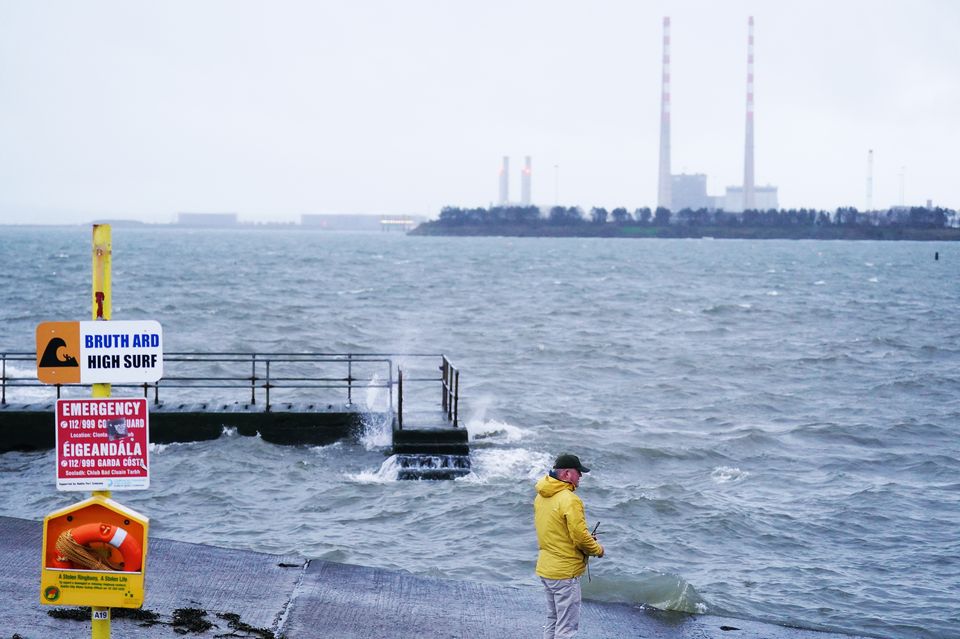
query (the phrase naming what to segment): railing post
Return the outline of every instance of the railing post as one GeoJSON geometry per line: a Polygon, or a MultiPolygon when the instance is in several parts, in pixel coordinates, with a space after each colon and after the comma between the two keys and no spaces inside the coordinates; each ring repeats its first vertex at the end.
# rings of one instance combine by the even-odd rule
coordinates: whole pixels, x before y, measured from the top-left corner
{"type": "Polygon", "coordinates": [[[454,389],[453,402],[454,406],[453,411],[453,424],[454,428],[458,428],[458,413],[459,391],[459,370],[454,369],[454,389]]]}
{"type": "Polygon", "coordinates": [[[270,360],[266,360],[266,379],[265,388],[266,400],[266,404],[265,408],[266,412],[270,412],[270,360]]]}
{"type": "Polygon", "coordinates": [[[4,352],[3,356],[2,369],[2,399],[0,399],[0,403],[6,404],[5,394],[6,388],[6,355],[4,352]]]}
{"type": "Polygon", "coordinates": [[[456,370],[448,360],[447,376],[445,382],[445,387],[447,399],[447,411],[446,416],[449,421],[453,421],[454,408],[454,377],[456,370]]]}
{"type": "Polygon", "coordinates": [[[348,375],[347,379],[348,385],[348,400],[347,404],[348,406],[352,405],[352,383],[353,379],[352,374],[352,354],[348,354],[348,375]]]}
{"type": "Polygon", "coordinates": [[[392,359],[387,359],[388,369],[388,383],[389,405],[390,410],[392,410],[394,405],[393,388],[393,372],[392,359]]]}
{"type": "Polygon", "coordinates": [[[160,380],[156,380],[154,387],[155,393],[154,403],[157,407],[159,404],[159,386],[160,380]]]}
{"type": "Polygon", "coordinates": [[[446,415],[448,413],[448,388],[447,384],[449,367],[448,361],[445,355],[443,355],[440,369],[441,371],[442,401],[442,409],[446,415]]]}
{"type": "Polygon", "coordinates": [[[256,359],[257,355],[252,353],[251,364],[252,367],[251,372],[251,406],[256,404],[255,394],[256,384],[256,359]]]}
{"type": "Polygon", "coordinates": [[[398,430],[403,430],[403,378],[402,369],[398,367],[398,430]]]}

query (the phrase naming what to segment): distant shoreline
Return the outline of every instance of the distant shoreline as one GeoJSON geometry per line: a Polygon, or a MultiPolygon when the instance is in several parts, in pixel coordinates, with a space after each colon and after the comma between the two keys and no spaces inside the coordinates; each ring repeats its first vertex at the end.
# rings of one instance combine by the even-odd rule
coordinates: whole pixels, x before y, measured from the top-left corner
{"type": "Polygon", "coordinates": [[[432,221],[420,225],[407,233],[413,236],[504,237],[581,237],[682,239],[775,239],[856,240],[960,241],[960,228],[908,228],[860,226],[773,227],[753,226],[696,226],[676,225],[662,226],[603,224],[592,224],[588,223],[568,225],[539,224],[533,225],[525,224],[470,225],[451,226],[432,221]]]}

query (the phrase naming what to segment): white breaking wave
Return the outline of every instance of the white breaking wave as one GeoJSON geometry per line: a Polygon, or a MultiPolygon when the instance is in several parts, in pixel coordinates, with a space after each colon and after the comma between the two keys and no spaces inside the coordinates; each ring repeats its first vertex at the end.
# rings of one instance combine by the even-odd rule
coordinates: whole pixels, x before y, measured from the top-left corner
{"type": "Polygon", "coordinates": [[[505,449],[475,449],[471,455],[471,473],[455,481],[483,483],[493,480],[506,478],[511,479],[525,479],[530,480],[538,478],[548,470],[553,462],[550,454],[521,448],[505,449]]]}
{"type": "Polygon", "coordinates": [[[368,450],[380,449],[388,447],[392,445],[392,426],[389,413],[382,413],[376,414],[373,413],[362,416],[363,429],[359,439],[361,444],[368,450]]]}
{"type": "MultiPolygon", "coordinates": [[[[42,402],[53,402],[56,398],[56,393],[52,386],[43,385],[26,387],[13,385],[6,385],[6,401],[10,403],[21,403],[28,404],[42,402]]],[[[8,383],[25,380],[36,383],[37,370],[35,366],[25,366],[7,360],[5,373],[8,383]]]]}
{"type": "Polygon", "coordinates": [[[715,482],[720,483],[733,482],[740,481],[746,478],[750,473],[746,471],[742,471],[738,468],[725,466],[721,466],[714,469],[711,473],[711,477],[715,482]]]}
{"type": "Polygon", "coordinates": [[[387,412],[390,408],[390,396],[387,388],[385,387],[378,374],[374,374],[367,386],[365,397],[365,407],[368,411],[375,412],[387,412]]]}
{"type": "Polygon", "coordinates": [[[344,475],[348,480],[360,483],[370,483],[379,484],[397,481],[400,467],[394,454],[383,462],[378,470],[374,471],[369,470],[361,471],[357,473],[348,473],[344,475]]]}
{"type": "Polygon", "coordinates": [[[343,447],[343,442],[338,440],[330,444],[325,445],[321,445],[311,446],[309,449],[310,452],[321,456],[326,454],[330,451],[337,451],[343,447]]]}

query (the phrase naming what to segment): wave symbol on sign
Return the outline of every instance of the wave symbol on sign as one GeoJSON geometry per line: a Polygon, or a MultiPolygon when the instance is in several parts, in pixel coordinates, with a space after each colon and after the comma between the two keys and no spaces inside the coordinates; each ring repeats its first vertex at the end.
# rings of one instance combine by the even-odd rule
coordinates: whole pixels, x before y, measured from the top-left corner
{"type": "Polygon", "coordinates": [[[66,352],[67,344],[61,337],[53,337],[47,345],[40,360],[39,367],[78,367],[78,361],[72,356],[66,352]],[[62,353],[60,349],[65,349],[62,353]]]}

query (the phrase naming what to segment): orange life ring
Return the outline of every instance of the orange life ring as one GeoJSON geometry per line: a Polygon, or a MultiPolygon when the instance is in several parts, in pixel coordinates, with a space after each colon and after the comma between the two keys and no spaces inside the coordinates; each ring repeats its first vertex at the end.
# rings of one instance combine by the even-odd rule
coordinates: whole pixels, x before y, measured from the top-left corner
{"type": "Polygon", "coordinates": [[[123,572],[137,572],[141,570],[142,550],[139,543],[123,528],[109,524],[99,522],[81,525],[71,529],[71,535],[76,542],[84,546],[97,542],[108,544],[118,549],[123,558],[123,572]]]}

